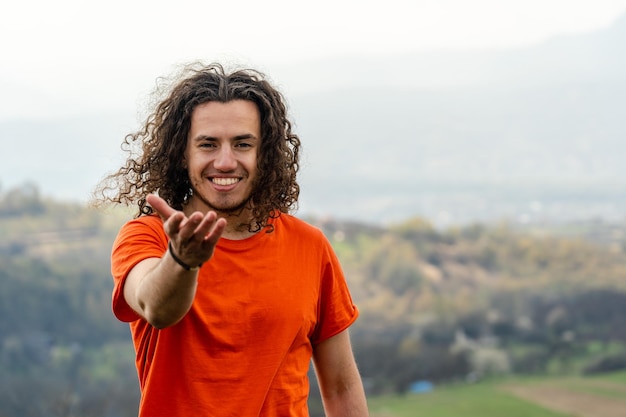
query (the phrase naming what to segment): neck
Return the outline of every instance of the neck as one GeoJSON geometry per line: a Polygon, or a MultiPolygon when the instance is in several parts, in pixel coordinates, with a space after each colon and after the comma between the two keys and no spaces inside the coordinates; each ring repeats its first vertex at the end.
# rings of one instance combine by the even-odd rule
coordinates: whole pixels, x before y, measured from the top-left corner
{"type": "Polygon", "coordinates": [[[252,236],[260,231],[250,232],[248,224],[239,223],[231,221],[228,217],[225,217],[228,222],[222,236],[224,238],[232,240],[242,240],[252,236]]]}

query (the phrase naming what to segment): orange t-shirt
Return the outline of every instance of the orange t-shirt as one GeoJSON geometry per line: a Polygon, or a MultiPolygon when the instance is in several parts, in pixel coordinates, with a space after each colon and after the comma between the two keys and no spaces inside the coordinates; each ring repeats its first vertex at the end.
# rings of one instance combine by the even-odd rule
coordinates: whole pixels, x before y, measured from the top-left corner
{"type": "Polygon", "coordinates": [[[138,262],[149,257],[162,257],[166,250],[168,239],[159,216],[144,216],[128,222],[120,231],[112,250],[112,271],[114,282],[112,305],[117,318],[130,324],[142,397],[139,412],[140,417],[227,416],[231,417],[262,416],[308,416],[307,401],[309,390],[308,372],[313,345],[340,333],[356,320],[358,312],[352,300],[342,271],[332,247],[321,231],[290,215],[284,214],[273,221],[274,231],[268,234],[262,231],[247,239],[237,240],[220,239],[213,256],[199,271],[197,292],[191,309],[181,321],[160,331],[150,325],[128,306],[122,292],[125,277],[138,262]]]}

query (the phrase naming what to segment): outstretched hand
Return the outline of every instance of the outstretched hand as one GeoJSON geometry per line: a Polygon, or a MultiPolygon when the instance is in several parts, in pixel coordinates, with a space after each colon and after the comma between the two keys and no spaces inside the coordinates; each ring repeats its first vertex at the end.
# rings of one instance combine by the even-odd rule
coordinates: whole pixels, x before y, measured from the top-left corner
{"type": "Polygon", "coordinates": [[[227,221],[222,218],[217,218],[217,214],[213,210],[207,213],[195,212],[187,216],[181,211],[173,209],[165,200],[154,194],[150,194],[146,198],[147,203],[163,218],[163,227],[170,240],[177,257],[184,261],[188,265],[199,265],[210,259],[213,254],[215,247],[225,228],[227,221]]]}

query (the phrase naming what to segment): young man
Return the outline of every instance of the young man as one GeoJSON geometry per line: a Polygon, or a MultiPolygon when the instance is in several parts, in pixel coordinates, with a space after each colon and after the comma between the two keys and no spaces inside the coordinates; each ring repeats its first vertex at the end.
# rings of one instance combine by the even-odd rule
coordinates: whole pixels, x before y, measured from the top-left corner
{"type": "Polygon", "coordinates": [[[112,250],[113,310],[118,319],[130,323],[142,396],[138,415],[147,417],[220,416],[308,416],[307,402],[309,386],[307,372],[312,357],[327,416],[364,416],[368,414],[362,383],[354,360],[347,329],[358,317],[335,253],[321,231],[288,214],[298,201],[299,187],[296,181],[301,140],[292,132],[283,98],[259,73],[248,69],[228,73],[219,65],[189,67],[137,133],[126,136],[125,144],[130,154],[126,164],[102,183],[102,200],[139,206],[137,217],[122,227],[112,250]]]}

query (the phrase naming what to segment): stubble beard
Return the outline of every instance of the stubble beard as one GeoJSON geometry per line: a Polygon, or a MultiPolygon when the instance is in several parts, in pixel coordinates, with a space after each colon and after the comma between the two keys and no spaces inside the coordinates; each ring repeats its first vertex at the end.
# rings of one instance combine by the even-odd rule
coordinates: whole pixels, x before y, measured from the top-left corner
{"type": "Polygon", "coordinates": [[[238,203],[227,204],[230,202],[226,201],[220,206],[212,203],[207,199],[194,187],[192,187],[192,194],[193,198],[197,198],[199,200],[207,207],[211,210],[216,212],[219,217],[231,218],[234,217],[240,217],[247,209],[249,212],[249,219],[246,220],[242,219],[242,225],[247,225],[252,219],[252,196],[256,187],[253,187],[253,189],[248,196],[238,203]]]}

